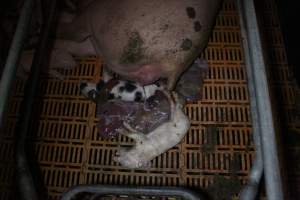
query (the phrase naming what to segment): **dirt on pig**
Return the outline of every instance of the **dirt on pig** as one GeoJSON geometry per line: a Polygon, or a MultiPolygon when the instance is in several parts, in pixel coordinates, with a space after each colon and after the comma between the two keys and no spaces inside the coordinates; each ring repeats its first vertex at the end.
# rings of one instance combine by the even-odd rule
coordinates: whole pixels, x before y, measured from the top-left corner
{"type": "Polygon", "coordinates": [[[136,63],[141,60],[144,56],[144,50],[143,46],[144,42],[137,31],[136,32],[132,32],[127,45],[123,50],[123,52],[121,56],[120,61],[123,64],[131,64],[136,63]]]}

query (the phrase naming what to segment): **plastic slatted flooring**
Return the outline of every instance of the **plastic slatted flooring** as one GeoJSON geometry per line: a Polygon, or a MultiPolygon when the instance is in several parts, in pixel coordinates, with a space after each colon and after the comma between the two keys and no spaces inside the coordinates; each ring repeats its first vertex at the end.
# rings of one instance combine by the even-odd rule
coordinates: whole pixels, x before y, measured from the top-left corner
{"type": "MultiPolygon", "coordinates": [[[[81,96],[78,86],[80,80],[98,81],[101,76],[101,62],[96,58],[89,58],[81,59],[80,66],[73,70],[64,71],[66,78],[62,81],[44,77],[40,85],[39,98],[36,102],[36,111],[38,118],[32,122],[29,140],[41,169],[42,178],[47,189],[49,199],[58,199],[62,193],[72,186],[80,184],[105,184],[171,186],[186,186],[203,190],[217,199],[230,199],[238,194],[241,185],[246,183],[248,173],[254,158],[255,151],[253,146],[249,98],[247,87],[246,72],[241,41],[239,22],[239,17],[233,0],[225,0],[222,10],[217,19],[216,25],[208,46],[202,57],[208,60],[210,67],[203,89],[203,97],[201,101],[187,105],[185,111],[191,120],[192,126],[182,142],[162,155],[153,160],[151,167],[146,169],[130,170],[120,166],[111,159],[120,146],[133,145],[132,141],[125,137],[121,137],[111,140],[104,140],[98,136],[96,127],[97,121],[95,117],[95,105],[81,96]]],[[[14,145],[13,139],[15,123],[23,94],[24,82],[17,79],[8,110],[8,116],[5,127],[2,131],[0,143],[0,199],[12,199],[14,195],[14,145]]],[[[277,44],[278,40],[282,42],[280,30],[269,30],[275,33],[273,43],[283,50],[283,43],[277,44]]],[[[283,86],[287,80],[283,73],[278,73],[283,86]]],[[[283,63],[279,69],[289,74],[288,70],[283,63]]],[[[271,12],[273,7],[269,7],[271,12]]],[[[287,91],[285,87],[282,91],[287,91]]],[[[289,92],[288,97],[292,96],[289,92]]]]}

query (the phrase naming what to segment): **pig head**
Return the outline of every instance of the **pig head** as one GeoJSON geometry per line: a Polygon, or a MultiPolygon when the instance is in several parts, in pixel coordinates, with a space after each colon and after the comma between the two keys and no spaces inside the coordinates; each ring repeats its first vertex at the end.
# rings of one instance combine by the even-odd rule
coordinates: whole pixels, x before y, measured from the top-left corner
{"type": "Polygon", "coordinates": [[[69,22],[63,20],[59,25],[50,63],[54,68],[65,68],[74,65],[72,56],[98,55],[104,60],[108,69],[118,74],[122,77],[126,79],[138,82],[145,85],[160,79],[166,79],[168,84],[168,88],[172,89],[181,73],[196,59],[206,46],[215,21],[216,16],[220,7],[221,0],[153,0],[149,1],[135,0],[96,0],[89,1],[88,5],[69,22]]]}

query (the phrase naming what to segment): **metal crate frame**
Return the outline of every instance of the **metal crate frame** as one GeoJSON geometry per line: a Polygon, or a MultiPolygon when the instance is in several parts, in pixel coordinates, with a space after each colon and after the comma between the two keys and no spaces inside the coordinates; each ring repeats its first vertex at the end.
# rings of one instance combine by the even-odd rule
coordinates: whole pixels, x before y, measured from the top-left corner
{"type": "MultiPolygon", "coordinates": [[[[256,161],[251,172],[249,184],[241,195],[241,199],[251,199],[257,191],[257,186],[262,175],[262,170],[264,169],[267,194],[268,199],[283,199],[282,185],[275,137],[275,133],[273,120],[265,66],[256,15],[253,1],[248,1],[237,0],[238,7],[240,12],[240,18],[244,48],[247,70],[247,74],[249,82],[249,88],[254,136],[256,148],[256,161]]],[[[33,0],[27,0],[23,9],[22,13],[7,61],[1,80],[1,84],[0,93],[2,97],[1,102],[0,118],[2,124],[5,108],[7,104],[9,94],[15,74],[18,58],[21,51],[21,46],[29,21],[31,11],[33,8],[33,0]]],[[[33,184],[29,182],[23,191],[24,199],[37,199],[37,195],[35,195],[33,184]]],[[[24,175],[24,165],[26,174],[29,178],[24,181],[30,180],[30,175],[26,169],[27,161],[20,158],[18,168],[24,175]]],[[[34,91],[32,91],[25,101],[25,108],[27,101],[27,106],[32,106],[34,91]]],[[[35,83],[39,75],[38,70],[30,78],[31,84],[35,83]]],[[[34,65],[38,65],[39,59],[37,54],[36,61],[33,65],[33,69],[38,69],[34,65]]],[[[23,126],[28,126],[29,118],[25,117],[25,121],[23,126]]],[[[47,38],[47,26],[42,37],[47,38]]],[[[27,131],[23,131],[22,138],[26,138],[27,131]]],[[[53,1],[53,10],[55,7],[55,1],[53,1]]],[[[43,45],[43,39],[41,39],[41,48],[43,45]]]]}

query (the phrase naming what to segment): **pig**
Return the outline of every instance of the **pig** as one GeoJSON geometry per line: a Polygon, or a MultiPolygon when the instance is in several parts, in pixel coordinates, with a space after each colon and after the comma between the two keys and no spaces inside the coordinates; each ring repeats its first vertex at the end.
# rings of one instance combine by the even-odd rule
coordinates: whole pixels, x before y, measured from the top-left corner
{"type": "Polygon", "coordinates": [[[166,80],[166,85],[169,90],[173,90],[179,77],[192,63],[196,59],[206,46],[221,4],[221,0],[153,0],[149,1],[133,0],[90,0],[85,3],[80,3],[84,6],[72,19],[66,20],[61,20],[57,29],[56,38],[50,60],[50,67],[55,68],[66,68],[75,67],[76,63],[72,56],[80,56],[97,55],[105,62],[108,70],[117,74],[123,79],[138,82],[139,84],[146,85],[153,83],[158,80],[166,80]]]}
{"type": "Polygon", "coordinates": [[[81,1],[77,2],[81,7],[74,16],[68,15],[61,19],[58,26],[49,65],[53,68],[71,68],[77,65],[74,56],[84,56],[95,55],[100,57],[106,65],[105,72],[116,73],[120,80],[94,86],[87,83],[81,83],[80,88],[83,94],[97,103],[97,115],[100,120],[98,128],[101,135],[107,137],[116,137],[119,133],[136,141],[133,146],[127,149],[121,148],[114,157],[115,161],[128,168],[138,168],[147,166],[149,162],[157,156],[165,152],[180,142],[187,132],[190,126],[190,121],[183,111],[184,102],[180,100],[179,95],[190,101],[194,101],[198,96],[199,87],[202,83],[203,75],[207,68],[207,63],[196,59],[206,46],[221,4],[221,0],[152,0],[148,1],[138,0],[90,0],[85,2],[81,1]],[[156,86],[151,94],[142,96],[136,94],[143,94],[147,87],[158,82],[163,84],[162,88],[156,86]],[[125,86],[131,85],[124,93],[125,86]],[[132,83],[136,84],[132,88],[132,83]]]}

